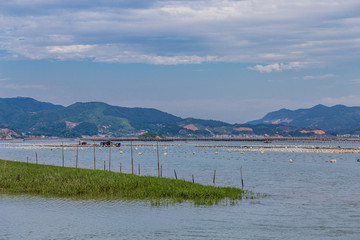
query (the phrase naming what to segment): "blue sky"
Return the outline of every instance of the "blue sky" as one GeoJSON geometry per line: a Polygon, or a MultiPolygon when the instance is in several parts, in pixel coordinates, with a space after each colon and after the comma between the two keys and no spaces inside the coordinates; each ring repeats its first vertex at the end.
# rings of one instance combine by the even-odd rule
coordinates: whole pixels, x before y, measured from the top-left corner
{"type": "Polygon", "coordinates": [[[259,118],[268,112],[284,108],[294,109],[305,108],[321,103],[329,106],[340,104],[360,107],[360,2],[356,0],[305,0],[299,1],[273,0],[209,0],[205,1],[191,0],[186,1],[98,0],[32,0],[10,0],[0,2],[0,97],[26,96],[66,106],[75,102],[103,101],[113,105],[136,107],[153,107],[179,116],[221,120],[233,123],[240,123],[259,118]]]}

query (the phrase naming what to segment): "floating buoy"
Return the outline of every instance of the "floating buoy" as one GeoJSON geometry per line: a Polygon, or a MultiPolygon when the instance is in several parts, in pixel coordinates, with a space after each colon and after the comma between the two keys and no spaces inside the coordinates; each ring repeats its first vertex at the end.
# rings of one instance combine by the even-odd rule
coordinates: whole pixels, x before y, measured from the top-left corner
{"type": "Polygon", "coordinates": [[[262,154],[264,154],[264,151],[261,151],[262,154]]]}
{"type": "Polygon", "coordinates": [[[360,162],[360,159],[357,159],[357,162],[360,162]]]}
{"type": "Polygon", "coordinates": [[[194,155],[195,155],[195,152],[191,153],[194,155]]]}
{"type": "Polygon", "coordinates": [[[215,152],[215,154],[219,154],[219,152],[215,152]]]}
{"type": "Polygon", "coordinates": [[[290,158],[289,162],[292,163],[295,161],[291,159],[290,158]]]}
{"type": "Polygon", "coordinates": [[[244,154],[244,152],[240,152],[240,154],[244,154]]]}
{"type": "Polygon", "coordinates": [[[143,153],[144,152],[139,152],[138,155],[142,155],[143,153]]]}
{"type": "Polygon", "coordinates": [[[166,156],[168,154],[165,152],[162,154],[166,156]]]}
{"type": "Polygon", "coordinates": [[[120,154],[123,154],[123,151],[120,151],[120,154]]]}
{"type": "Polygon", "coordinates": [[[135,146],[135,150],[138,150],[137,146],[136,148],[135,146]]]}
{"type": "Polygon", "coordinates": [[[336,163],[336,161],[337,160],[334,159],[330,160],[330,163],[336,163]]]}

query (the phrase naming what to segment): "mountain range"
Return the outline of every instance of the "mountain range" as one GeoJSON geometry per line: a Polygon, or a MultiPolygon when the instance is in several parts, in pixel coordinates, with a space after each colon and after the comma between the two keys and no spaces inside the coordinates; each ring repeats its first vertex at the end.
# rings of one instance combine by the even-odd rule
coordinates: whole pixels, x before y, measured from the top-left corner
{"type": "Polygon", "coordinates": [[[293,126],[301,128],[305,127],[310,128],[320,129],[327,132],[329,134],[353,134],[360,135],[360,107],[349,107],[342,105],[337,105],[329,107],[320,104],[308,109],[289,110],[284,109],[266,114],[262,119],[248,122],[250,124],[279,124],[287,126],[293,126]]]}
{"type": "Polygon", "coordinates": [[[9,129],[26,137],[40,136],[57,137],[122,137],[137,136],[150,132],[160,134],[166,137],[240,137],[252,135],[261,136],[285,136],[289,137],[306,136],[315,136],[327,134],[346,133],[356,133],[360,127],[360,120],[360,108],[355,107],[335,106],[331,108],[321,105],[316,106],[310,109],[301,109],[293,111],[285,109],[267,114],[264,118],[244,124],[231,124],[220,121],[189,118],[183,118],[152,108],[133,108],[114,106],[101,102],[75,103],[66,107],[38,101],[32,98],[18,97],[16,98],[0,98],[0,128],[9,129]]]}

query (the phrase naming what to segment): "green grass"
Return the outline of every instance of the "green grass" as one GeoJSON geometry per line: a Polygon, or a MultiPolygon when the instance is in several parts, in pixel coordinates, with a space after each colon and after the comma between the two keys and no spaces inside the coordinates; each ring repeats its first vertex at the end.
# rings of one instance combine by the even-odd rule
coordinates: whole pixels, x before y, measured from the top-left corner
{"type": "Polygon", "coordinates": [[[141,176],[97,170],[66,168],[54,166],[32,164],[19,162],[0,160],[0,193],[11,194],[22,194],[35,195],[47,197],[55,197],[80,199],[129,200],[149,200],[152,204],[159,205],[166,203],[174,203],[186,201],[190,201],[197,205],[211,205],[226,202],[233,204],[243,198],[254,198],[250,192],[235,188],[224,187],[206,186],[182,180],[145,176],[141,176]]]}

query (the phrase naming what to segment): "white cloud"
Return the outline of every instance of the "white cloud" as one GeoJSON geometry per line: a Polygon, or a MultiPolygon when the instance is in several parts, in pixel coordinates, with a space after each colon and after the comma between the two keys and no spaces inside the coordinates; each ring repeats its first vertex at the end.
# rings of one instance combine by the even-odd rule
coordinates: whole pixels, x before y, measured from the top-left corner
{"type": "Polygon", "coordinates": [[[334,74],[325,74],[323,75],[318,75],[314,76],[316,75],[311,76],[313,75],[304,76],[303,79],[306,80],[322,79],[333,78],[337,76],[334,74]]]}
{"type": "Polygon", "coordinates": [[[142,63],[146,63],[164,65],[188,64],[200,64],[206,62],[212,62],[217,58],[214,56],[208,56],[204,57],[196,56],[177,56],[171,57],[163,56],[147,55],[141,54],[139,55],[135,54],[131,54],[131,55],[127,53],[127,54],[111,57],[113,58],[101,57],[96,57],[94,61],[96,62],[123,63],[135,62],[142,63]]]}
{"type": "Polygon", "coordinates": [[[262,72],[268,72],[266,73],[275,72],[280,72],[284,70],[291,70],[296,69],[296,70],[301,68],[304,67],[305,64],[304,63],[296,62],[291,62],[287,64],[281,63],[277,63],[266,65],[256,65],[252,67],[249,67],[248,69],[257,71],[262,72]]]}
{"type": "Polygon", "coordinates": [[[96,46],[90,45],[66,45],[64,46],[56,46],[46,47],[46,50],[50,53],[55,53],[59,54],[66,53],[79,53],[88,51],[95,47],[96,46]]]}
{"type": "MultiPolygon", "coordinates": [[[[84,59],[91,58],[94,62],[117,63],[144,63],[164,65],[189,64],[198,64],[206,62],[222,61],[215,56],[177,55],[179,56],[159,56],[152,54],[147,54],[137,51],[130,51],[126,49],[126,46],[122,46],[111,44],[106,45],[71,45],[44,47],[28,48],[24,55],[30,59],[50,59],[52,58],[60,60],[79,59],[84,59]]],[[[16,59],[19,56],[15,56],[16,59]]]]}

